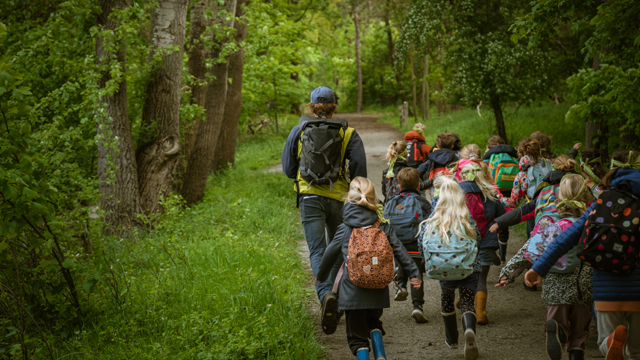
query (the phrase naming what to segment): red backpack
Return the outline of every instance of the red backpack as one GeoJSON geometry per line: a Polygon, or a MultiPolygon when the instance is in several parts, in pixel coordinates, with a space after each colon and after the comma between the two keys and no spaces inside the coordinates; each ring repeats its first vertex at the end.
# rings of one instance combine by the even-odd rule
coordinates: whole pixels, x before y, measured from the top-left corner
{"type": "Polygon", "coordinates": [[[412,167],[416,167],[423,163],[426,159],[426,155],[421,152],[422,145],[426,144],[425,142],[415,139],[409,140],[411,141],[406,141],[407,145],[407,162],[408,166],[412,167]]]}
{"type": "Polygon", "coordinates": [[[373,225],[365,227],[353,229],[351,235],[349,242],[346,267],[347,266],[349,279],[358,287],[369,289],[382,289],[389,285],[393,280],[394,274],[394,267],[393,263],[394,255],[393,250],[385,233],[379,227],[382,221],[378,220],[373,225]]]}
{"type": "Polygon", "coordinates": [[[478,229],[482,238],[485,236],[489,223],[486,218],[485,211],[482,201],[482,194],[476,193],[465,193],[465,198],[467,206],[477,224],[478,229]]]}

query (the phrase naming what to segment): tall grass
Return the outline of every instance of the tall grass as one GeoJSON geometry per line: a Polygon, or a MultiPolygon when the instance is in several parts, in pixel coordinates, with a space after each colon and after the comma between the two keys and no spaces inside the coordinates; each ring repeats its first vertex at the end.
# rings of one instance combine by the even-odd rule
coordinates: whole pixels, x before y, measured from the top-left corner
{"type": "Polygon", "coordinates": [[[266,136],[242,142],[237,155],[237,167],[210,178],[204,200],[196,206],[182,211],[176,196],[165,200],[166,214],[159,226],[151,232],[140,232],[132,239],[104,240],[98,247],[95,266],[109,274],[99,281],[94,290],[108,300],[95,307],[95,322],[84,324],[84,330],[58,336],[52,339],[61,356],[73,353],[68,359],[262,359],[267,358],[290,359],[314,359],[323,357],[322,349],[314,338],[315,325],[305,310],[306,300],[315,293],[305,288],[307,277],[297,253],[297,240],[302,237],[290,182],[282,174],[265,173],[260,169],[278,163],[284,137],[266,136]]]}
{"type": "MultiPolygon", "coordinates": [[[[584,124],[575,124],[566,122],[564,117],[570,105],[566,104],[548,104],[542,106],[513,108],[509,107],[504,109],[505,124],[509,143],[515,147],[520,139],[527,136],[536,131],[542,131],[552,137],[552,151],[557,154],[564,154],[577,142],[584,142],[584,124]]],[[[427,129],[426,139],[432,145],[438,133],[449,131],[460,134],[463,144],[477,144],[484,150],[487,138],[498,133],[495,129],[495,118],[490,108],[481,108],[481,118],[475,109],[466,109],[439,115],[432,111],[431,118],[424,122],[427,129]]],[[[405,133],[412,128],[414,118],[410,118],[408,126],[400,126],[397,111],[392,112],[389,108],[387,115],[378,120],[391,123],[405,133]]],[[[417,122],[422,122],[419,118],[417,122]]]]}

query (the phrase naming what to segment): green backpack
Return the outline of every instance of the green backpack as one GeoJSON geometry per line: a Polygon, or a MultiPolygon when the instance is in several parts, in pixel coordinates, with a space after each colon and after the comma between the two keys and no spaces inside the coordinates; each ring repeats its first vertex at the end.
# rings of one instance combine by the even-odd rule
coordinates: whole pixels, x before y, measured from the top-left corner
{"type": "Polygon", "coordinates": [[[505,153],[492,154],[489,160],[488,165],[492,175],[494,183],[498,186],[499,190],[504,191],[508,191],[512,190],[514,181],[520,170],[519,169],[518,160],[505,153]]]}

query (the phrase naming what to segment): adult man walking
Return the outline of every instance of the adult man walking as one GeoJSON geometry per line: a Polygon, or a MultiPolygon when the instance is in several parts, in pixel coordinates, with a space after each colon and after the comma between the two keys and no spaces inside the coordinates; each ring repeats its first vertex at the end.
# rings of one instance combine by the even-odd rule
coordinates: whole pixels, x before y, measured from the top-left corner
{"type": "MultiPolygon", "coordinates": [[[[349,179],[358,176],[367,177],[366,157],[362,140],[352,127],[348,127],[347,120],[333,117],[338,107],[337,97],[330,87],[318,87],[311,92],[311,100],[308,106],[315,116],[302,116],[298,125],[291,130],[281,156],[284,174],[295,181],[294,189],[297,195],[297,204],[301,210],[301,219],[310,254],[310,262],[315,278],[327,244],[333,239],[337,228],[342,222],[342,207],[349,185],[349,179]],[[348,169],[345,160],[349,160],[348,169]]],[[[324,282],[316,284],[316,291],[322,307],[322,328],[327,335],[335,332],[340,317],[336,295],[332,290],[334,281],[341,264],[337,263],[334,267],[328,280],[324,282]]]]}

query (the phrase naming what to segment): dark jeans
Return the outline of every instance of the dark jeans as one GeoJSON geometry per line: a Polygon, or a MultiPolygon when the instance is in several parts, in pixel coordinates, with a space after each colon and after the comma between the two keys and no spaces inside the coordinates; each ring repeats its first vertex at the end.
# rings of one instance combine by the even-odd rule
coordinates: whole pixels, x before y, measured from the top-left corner
{"type": "Polygon", "coordinates": [[[365,348],[370,348],[369,341],[370,332],[375,329],[379,329],[384,336],[385,333],[380,318],[383,313],[383,309],[369,309],[365,310],[345,310],[346,322],[346,328],[348,344],[351,351],[356,356],[358,349],[365,348]]]}
{"type": "MultiPolygon", "coordinates": [[[[408,283],[407,275],[400,265],[398,261],[396,261],[396,278],[399,285],[405,288],[410,287],[412,302],[414,306],[421,306],[425,303],[424,296],[424,281],[421,285],[419,289],[416,289],[408,283]]],[[[423,257],[418,258],[414,258],[412,255],[412,258],[416,264],[420,272],[421,278],[425,272],[425,265],[423,257]]],[[[403,244],[407,251],[418,251],[418,246],[417,242],[410,244],[403,244]]]]}
{"type": "MultiPolygon", "coordinates": [[[[301,218],[304,232],[310,254],[310,264],[315,278],[318,272],[322,257],[327,246],[332,240],[339,225],[343,223],[342,214],[343,203],[334,199],[318,196],[304,196],[300,202],[301,218]]],[[[316,291],[320,301],[325,294],[332,291],[333,284],[342,262],[338,261],[334,266],[327,281],[322,283],[316,284],[316,291]]]]}

